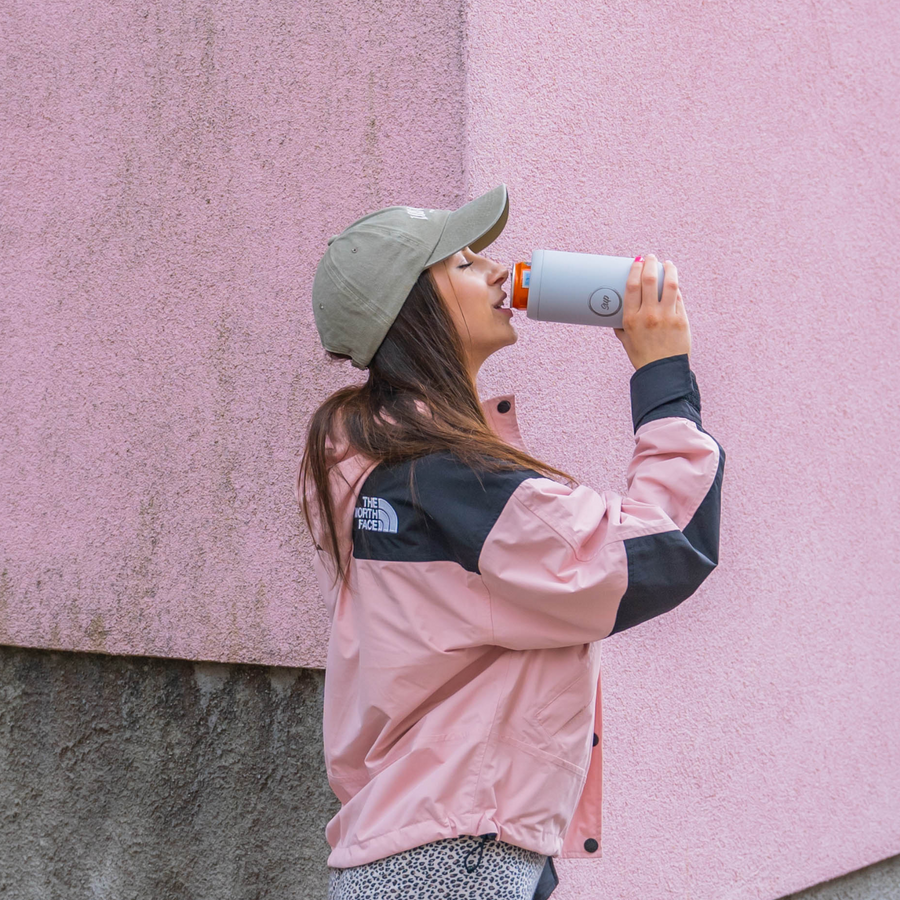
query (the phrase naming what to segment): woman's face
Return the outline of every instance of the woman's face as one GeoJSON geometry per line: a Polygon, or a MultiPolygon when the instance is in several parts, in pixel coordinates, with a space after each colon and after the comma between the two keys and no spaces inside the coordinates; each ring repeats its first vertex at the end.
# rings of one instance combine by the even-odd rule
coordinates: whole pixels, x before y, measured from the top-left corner
{"type": "Polygon", "coordinates": [[[469,367],[474,380],[481,365],[492,353],[517,341],[518,336],[512,324],[513,311],[508,307],[500,308],[506,297],[503,286],[510,274],[507,267],[474,253],[468,247],[450,257],[429,267],[439,291],[462,338],[469,360],[469,367]]]}

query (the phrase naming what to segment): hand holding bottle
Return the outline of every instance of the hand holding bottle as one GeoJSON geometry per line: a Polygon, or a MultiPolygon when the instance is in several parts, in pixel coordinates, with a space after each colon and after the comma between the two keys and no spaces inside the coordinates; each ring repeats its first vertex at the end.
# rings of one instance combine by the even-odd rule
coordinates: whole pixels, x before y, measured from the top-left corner
{"type": "Polygon", "coordinates": [[[665,274],[662,295],[659,300],[657,277],[657,258],[651,254],[644,260],[638,257],[633,264],[626,283],[622,317],[623,328],[615,328],[614,333],[623,345],[636,370],[655,360],[686,353],[690,357],[691,345],[690,327],[678,281],[676,266],[668,260],[664,264],[665,274]]]}

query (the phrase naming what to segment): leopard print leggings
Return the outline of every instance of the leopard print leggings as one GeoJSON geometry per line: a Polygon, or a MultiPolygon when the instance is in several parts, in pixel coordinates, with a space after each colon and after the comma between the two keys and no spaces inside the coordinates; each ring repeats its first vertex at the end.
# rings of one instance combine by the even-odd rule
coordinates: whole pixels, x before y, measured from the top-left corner
{"type": "Polygon", "coordinates": [[[553,864],[547,856],[498,840],[493,833],[479,836],[465,835],[439,840],[362,865],[341,869],[329,867],[328,900],[546,900],[558,882],[553,864]]]}

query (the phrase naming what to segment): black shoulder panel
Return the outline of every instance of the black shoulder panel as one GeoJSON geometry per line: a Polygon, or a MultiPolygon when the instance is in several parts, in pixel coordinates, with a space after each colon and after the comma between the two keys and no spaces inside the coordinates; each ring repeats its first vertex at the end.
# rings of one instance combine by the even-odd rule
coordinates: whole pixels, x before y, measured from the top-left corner
{"type": "Polygon", "coordinates": [[[672,610],[695,592],[718,563],[719,547],[721,491],[725,462],[725,453],[720,444],[719,464],[713,483],[691,520],[682,531],[676,530],[624,540],[628,564],[628,586],[620,602],[616,622],[610,634],[615,634],[672,610]]]}
{"type": "Polygon", "coordinates": [[[451,561],[474,573],[478,571],[478,561],[484,542],[512,494],[525,479],[544,477],[533,469],[491,473],[465,466],[452,452],[439,452],[391,466],[377,466],[364,482],[356,501],[352,535],[354,558],[412,562],[451,561]],[[410,487],[411,468],[415,476],[414,495],[410,487]]]}

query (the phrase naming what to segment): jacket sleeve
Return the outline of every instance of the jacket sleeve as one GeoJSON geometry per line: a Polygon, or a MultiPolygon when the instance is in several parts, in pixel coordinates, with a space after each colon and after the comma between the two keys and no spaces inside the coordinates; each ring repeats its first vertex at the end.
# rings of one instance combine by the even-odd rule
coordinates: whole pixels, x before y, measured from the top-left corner
{"type": "Polygon", "coordinates": [[[523,480],[509,498],[482,546],[478,568],[489,596],[493,641],[499,645],[517,649],[569,646],[599,640],[672,610],[695,591],[718,563],[720,502],[726,452],[701,426],[701,403],[696,379],[685,354],[655,361],[635,371],[630,382],[635,449],[627,471],[627,493],[597,492],[586,486],[570,487],[540,476],[523,480]]]}

